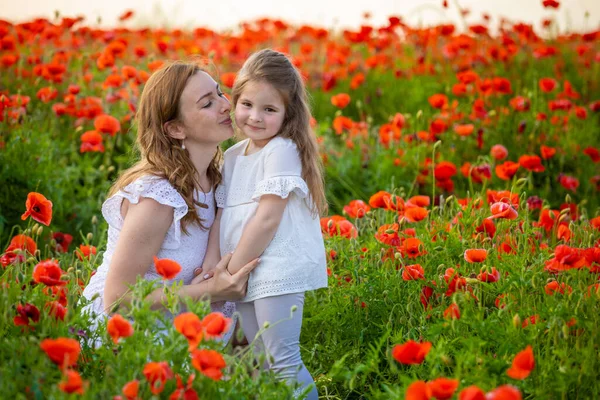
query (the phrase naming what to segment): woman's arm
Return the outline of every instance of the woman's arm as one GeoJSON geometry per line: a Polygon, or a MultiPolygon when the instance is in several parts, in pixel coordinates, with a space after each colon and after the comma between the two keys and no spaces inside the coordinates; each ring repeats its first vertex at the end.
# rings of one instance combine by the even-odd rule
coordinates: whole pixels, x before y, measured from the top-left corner
{"type": "Polygon", "coordinates": [[[219,207],[209,234],[209,238],[207,246],[207,250],[205,256],[202,266],[203,272],[206,273],[212,271],[215,267],[221,258],[220,253],[220,221],[223,209],[219,207]]]}
{"type": "Polygon", "coordinates": [[[276,195],[263,195],[260,199],[258,207],[254,216],[252,216],[246,225],[227,269],[232,275],[238,271],[247,263],[261,255],[273,238],[278,228],[288,201],[289,197],[285,199],[276,195]]]}
{"type": "MultiPolygon", "coordinates": [[[[104,296],[105,311],[110,312],[117,302],[120,306],[127,306],[131,301],[129,286],[135,284],[138,276],[144,276],[153,261],[153,257],[159,252],[167,232],[173,220],[173,208],[159,203],[149,198],[141,198],[139,204],[129,204],[105,283],[104,296]]],[[[246,264],[235,277],[226,272],[226,266],[232,256],[228,255],[219,262],[214,272],[214,277],[197,284],[182,286],[177,293],[181,298],[190,297],[197,300],[208,294],[214,301],[239,299],[245,295],[247,281],[249,273],[259,264],[257,259],[246,264]]],[[[163,288],[157,288],[145,299],[151,302],[153,309],[162,308],[166,298],[163,288]]]]}

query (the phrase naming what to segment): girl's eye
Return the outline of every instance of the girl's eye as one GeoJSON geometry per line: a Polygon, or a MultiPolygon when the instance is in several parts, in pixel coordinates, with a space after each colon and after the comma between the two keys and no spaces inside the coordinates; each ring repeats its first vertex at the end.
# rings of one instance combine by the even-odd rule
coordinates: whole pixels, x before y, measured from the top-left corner
{"type": "Polygon", "coordinates": [[[242,105],[248,107],[252,106],[251,105],[251,104],[247,102],[243,102],[242,105]]]}
{"type": "Polygon", "coordinates": [[[271,108],[266,108],[266,111],[271,112],[275,112],[275,110],[271,108]]]}

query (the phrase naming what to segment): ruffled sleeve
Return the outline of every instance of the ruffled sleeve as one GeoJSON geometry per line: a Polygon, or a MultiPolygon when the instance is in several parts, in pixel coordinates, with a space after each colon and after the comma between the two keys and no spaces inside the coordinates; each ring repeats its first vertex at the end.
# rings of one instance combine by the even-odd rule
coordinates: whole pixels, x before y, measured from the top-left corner
{"type": "Polygon", "coordinates": [[[257,183],[252,199],[257,202],[263,194],[271,194],[286,198],[293,192],[300,198],[305,198],[309,196],[309,189],[306,183],[302,178],[302,166],[296,145],[290,139],[278,141],[276,145],[268,149],[264,159],[264,175],[262,180],[257,183]]]}
{"type": "Polygon", "coordinates": [[[123,199],[127,199],[130,203],[135,204],[139,203],[141,197],[150,198],[161,204],[170,206],[174,208],[174,215],[173,222],[170,226],[162,246],[165,249],[176,249],[180,246],[181,238],[181,226],[180,221],[188,213],[188,207],[183,198],[171,184],[165,179],[154,177],[142,177],[133,182],[106,200],[102,206],[102,214],[110,227],[120,230],[123,225],[123,219],[121,215],[121,205],[123,199]]]}

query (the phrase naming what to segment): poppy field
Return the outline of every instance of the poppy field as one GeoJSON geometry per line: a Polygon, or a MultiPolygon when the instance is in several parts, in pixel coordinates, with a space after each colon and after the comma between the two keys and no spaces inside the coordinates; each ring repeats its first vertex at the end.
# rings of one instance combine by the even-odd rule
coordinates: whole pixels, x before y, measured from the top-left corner
{"type": "Polygon", "coordinates": [[[367,14],[361,28],[340,31],[270,19],[242,23],[236,32],[217,32],[201,27],[193,29],[126,28],[131,11],[122,14],[122,26],[111,29],[90,27],[84,19],[59,16],[20,23],[0,20],[0,374],[0,391],[7,397],[32,399],[68,396],[90,398],[249,399],[294,398],[293,390],[266,372],[256,372],[249,348],[223,349],[216,340],[232,323],[203,302],[183,304],[173,295],[166,306],[176,317],[173,322],[141,300],[157,286],[172,294],[168,281],[178,272],[168,261],[154,260],[165,278],[162,282],[139,281],[132,289],[140,301],[95,327],[80,313],[85,303],[80,293],[102,260],[107,228],[99,210],[113,181],[136,160],[134,115],[143,84],[166,60],[198,58],[227,94],[243,61],[256,49],[268,47],[288,53],[307,81],[325,173],[329,215],[320,219],[328,257],[329,288],[307,293],[301,342],[302,355],[323,399],[600,399],[600,30],[564,34],[553,17],[561,3],[544,0],[548,17],[535,28],[519,21],[495,20],[463,11],[460,22],[427,27],[411,26],[395,15],[382,26],[370,24],[367,14]]]}

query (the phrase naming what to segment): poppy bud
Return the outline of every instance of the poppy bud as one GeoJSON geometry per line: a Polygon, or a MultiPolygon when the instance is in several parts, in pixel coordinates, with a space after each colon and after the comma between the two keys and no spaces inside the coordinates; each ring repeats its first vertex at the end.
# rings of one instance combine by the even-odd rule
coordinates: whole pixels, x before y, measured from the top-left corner
{"type": "Polygon", "coordinates": [[[520,189],[525,186],[525,185],[528,181],[528,179],[526,178],[519,178],[515,183],[515,188],[520,189]]]}
{"type": "Polygon", "coordinates": [[[388,229],[384,232],[387,234],[392,234],[396,232],[394,229],[388,229]]]}
{"type": "Polygon", "coordinates": [[[50,246],[53,248],[56,248],[57,244],[56,240],[54,239],[53,238],[50,242],[50,246]]]}
{"type": "Polygon", "coordinates": [[[107,171],[110,173],[114,172],[115,171],[115,167],[112,165],[108,167],[107,171]]]}
{"type": "Polygon", "coordinates": [[[104,165],[100,165],[99,169],[98,167],[99,171],[104,171],[105,170],[105,166],[104,165]]]}
{"type": "Polygon", "coordinates": [[[562,332],[564,336],[564,337],[568,337],[569,335],[569,328],[565,323],[562,327],[562,332]]]}
{"type": "Polygon", "coordinates": [[[43,232],[43,226],[39,226],[38,230],[37,231],[37,236],[41,236],[41,235],[43,232]]]}
{"type": "Polygon", "coordinates": [[[269,321],[265,321],[265,323],[263,325],[263,329],[268,329],[270,325],[270,322],[269,321]]]}
{"type": "Polygon", "coordinates": [[[423,111],[422,110],[418,110],[416,114],[416,118],[417,120],[421,118],[423,114],[423,111]]]}
{"type": "Polygon", "coordinates": [[[397,252],[394,253],[394,257],[397,261],[398,260],[401,258],[401,253],[397,252]]]}
{"type": "Polygon", "coordinates": [[[291,311],[292,313],[297,311],[298,307],[295,305],[294,305],[291,307],[291,311]]]}
{"type": "Polygon", "coordinates": [[[34,257],[39,258],[41,256],[41,252],[40,249],[36,249],[36,251],[34,253],[34,257]]]}
{"type": "Polygon", "coordinates": [[[91,241],[93,237],[93,233],[89,232],[86,237],[87,240],[90,241],[91,241]]]}
{"type": "Polygon", "coordinates": [[[450,202],[455,200],[455,197],[452,195],[451,195],[447,198],[446,198],[445,202],[445,206],[447,206],[450,202]]]}
{"type": "Polygon", "coordinates": [[[440,357],[441,361],[446,365],[450,366],[452,362],[451,358],[444,354],[443,353],[440,357]]]}
{"type": "Polygon", "coordinates": [[[362,108],[362,102],[361,100],[357,100],[355,103],[357,108],[360,109],[362,108]]]}
{"type": "Polygon", "coordinates": [[[73,273],[75,271],[74,267],[69,267],[67,270],[68,273],[73,273]]]}
{"type": "Polygon", "coordinates": [[[489,111],[488,116],[491,117],[495,116],[497,114],[496,110],[493,109],[489,111]]]}
{"type": "Polygon", "coordinates": [[[98,219],[96,215],[95,214],[92,218],[92,224],[94,224],[94,225],[98,223],[98,219]]]}
{"type": "Polygon", "coordinates": [[[33,257],[29,257],[26,261],[26,262],[31,263],[37,263],[37,259],[33,257]]]}
{"type": "Polygon", "coordinates": [[[37,223],[35,223],[31,229],[32,233],[35,235],[39,227],[39,224],[37,223]]]}
{"type": "Polygon", "coordinates": [[[520,328],[522,325],[521,319],[519,315],[517,314],[515,314],[512,319],[513,325],[516,329],[520,328]]]}
{"type": "Polygon", "coordinates": [[[438,141],[437,140],[433,146],[434,151],[437,148],[441,147],[442,142],[443,141],[439,140],[438,141]]]}

